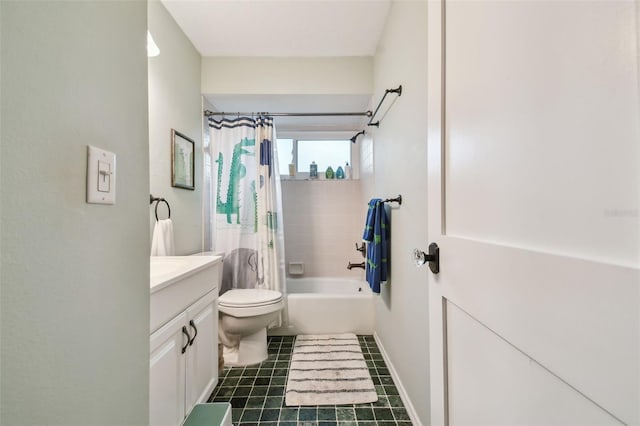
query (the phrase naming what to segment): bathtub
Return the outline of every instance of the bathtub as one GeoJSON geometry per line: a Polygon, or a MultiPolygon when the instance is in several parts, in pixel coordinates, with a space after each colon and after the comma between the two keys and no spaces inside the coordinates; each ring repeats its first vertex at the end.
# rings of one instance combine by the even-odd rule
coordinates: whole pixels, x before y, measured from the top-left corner
{"type": "Polygon", "coordinates": [[[358,334],[374,334],[374,297],[366,282],[344,278],[287,278],[289,324],[286,326],[269,329],[269,335],[327,334],[352,332],[358,334]]]}

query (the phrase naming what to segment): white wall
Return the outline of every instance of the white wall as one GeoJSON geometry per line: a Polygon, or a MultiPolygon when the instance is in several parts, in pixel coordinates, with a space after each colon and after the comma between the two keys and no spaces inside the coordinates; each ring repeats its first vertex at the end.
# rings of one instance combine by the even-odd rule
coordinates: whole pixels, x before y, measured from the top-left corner
{"type": "Polygon", "coordinates": [[[2,78],[1,189],[2,201],[1,400],[1,423],[7,425],[143,425],[148,423],[149,298],[148,179],[147,64],[145,47],[147,14],[146,2],[79,2],[57,1],[19,2],[1,1],[2,78]],[[87,143],[117,153],[117,204],[110,206],[85,203],[87,143]]]}
{"type": "MultiPolygon", "coordinates": [[[[376,304],[376,331],[422,423],[429,424],[429,396],[428,304],[427,267],[417,269],[410,258],[413,248],[427,249],[428,243],[426,214],[427,208],[427,135],[426,129],[427,103],[427,1],[397,1],[392,4],[387,24],[376,54],[374,66],[374,100],[376,104],[386,89],[395,88],[402,83],[404,93],[395,101],[382,121],[378,130],[371,128],[372,137],[366,136],[361,142],[361,177],[365,202],[372,197],[389,197],[403,194],[403,204],[391,211],[391,273],[389,282],[382,285],[381,295],[376,304]]],[[[395,95],[389,95],[382,110],[383,114],[395,95]]]]}
{"type": "Polygon", "coordinates": [[[288,262],[304,262],[305,277],[344,277],[356,279],[364,279],[364,273],[362,269],[355,268],[351,270],[346,269],[348,262],[359,263],[364,260],[359,252],[355,251],[355,242],[361,243],[364,221],[368,206],[361,202],[360,182],[356,180],[334,180],[326,181],[282,180],[282,187],[286,266],[288,270],[288,262]]]}
{"type": "Polygon", "coordinates": [[[239,57],[205,57],[202,61],[202,93],[209,94],[292,94],[296,95],[317,94],[339,94],[343,95],[360,94],[370,94],[373,80],[371,57],[284,58],[259,57],[255,58],[239,57]]]}
{"type": "MultiPolygon", "coordinates": [[[[358,262],[362,259],[354,247],[355,241],[360,241],[366,206],[362,204],[358,181],[345,182],[323,182],[285,181],[283,185],[283,203],[287,261],[304,261],[306,266],[306,276],[341,276],[361,278],[360,270],[347,271],[346,266],[349,261],[358,262]],[[353,232],[343,233],[327,233],[327,226],[334,223],[329,217],[338,215],[341,223],[349,223],[353,232]],[[317,237],[308,238],[308,231],[318,232],[317,237]],[[307,232],[300,233],[303,227],[307,232]]],[[[287,95],[280,99],[292,99],[299,94],[306,99],[317,97],[318,103],[327,102],[323,95],[355,95],[370,96],[373,84],[373,57],[278,58],[268,57],[204,57],[202,61],[202,93],[216,95],[287,95]]],[[[284,131],[277,131],[280,138],[307,136],[320,139],[329,137],[350,138],[353,133],[321,132],[301,132],[299,128],[288,128],[284,131]]],[[[358,162],[359,152],[352,152],[353,163],[358,162]]],[[[358,166],[354,164],[354,176],[358,177],[358,166]]],[[[279,118],[275,123],[278,130],[281,122],[279,118]]]]}
{"type": "MultiPolygon", "coordinates": [[[[149,17],[148,28],[160,50],[159,56],[149,58],[149,133],[150,185],[151,195],[167,199],[171,207],[171,217],[174,227],[176,255],[191,254],[202,250],[202,101],[200,87],[201,57],[159,0],[151,0],[148,7],[149,17]],[[172,128],[194,140],[195,144],[195,191],[171,187],[171,132],[172,128]]],[[[158,209],[158,217],[162,219],[167,217],[167,209],[162,203],[158,209]]],[[[150,215],[151,231],[155,222],[154,204],[150,206],[150,215]]]]}

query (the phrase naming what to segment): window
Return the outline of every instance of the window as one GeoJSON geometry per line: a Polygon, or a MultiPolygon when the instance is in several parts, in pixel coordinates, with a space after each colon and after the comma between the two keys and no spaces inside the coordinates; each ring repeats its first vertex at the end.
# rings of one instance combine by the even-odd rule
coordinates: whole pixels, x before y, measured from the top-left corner
{"type": "Polygon", "coordinates": [[[344,167],[346,162],[351,163],[351,142],[348,140],[298,140],[297,163],[297,172],[308,172],[310,164],[314,161],[318,166],[318,173],[323,172],[330,166],[335,170],[340,166],[344,167]]]}
{"type": "Polygon", "coordinates": [[[289,176],[289,164],[294,164],[294,139],[282,139],[278,138],[277,141],[278,159],[278,163],[279,171],[281,176],[289,176]]]}
{"type": "Polygon", "coordinates": [[[310,140],[278,139],[277,142],[279,166],[281,176],[289,176],[289,164],[294,164],[297,173],[308,173],[310,164],[314,161],[318,166],[318,172],[323,173],[330,165],[334,171],[340,166],[344,167],[347,162],[351,164],[351,153],[352,145],[350,140],[310,140]]]}

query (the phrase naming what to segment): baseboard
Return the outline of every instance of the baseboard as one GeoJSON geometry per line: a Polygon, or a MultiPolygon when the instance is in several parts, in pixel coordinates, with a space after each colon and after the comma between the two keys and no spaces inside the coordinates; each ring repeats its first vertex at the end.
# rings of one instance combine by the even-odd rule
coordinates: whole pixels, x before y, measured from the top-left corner
{"type": "Polygon", "coordinates": [[[373,334],[374,338],[389,371],[399,393],[399,395],[405,407],[413,425],[422,426],[414,407],[393,365],[387,354],[381,341],[376,333],[373,334]]]}

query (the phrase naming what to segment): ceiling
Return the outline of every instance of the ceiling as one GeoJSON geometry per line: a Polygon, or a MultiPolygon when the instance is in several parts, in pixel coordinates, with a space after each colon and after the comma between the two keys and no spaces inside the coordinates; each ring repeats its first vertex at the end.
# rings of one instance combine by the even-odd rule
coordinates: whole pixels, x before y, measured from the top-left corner
{"type": "MultiPolygon", "coordinates": [[[[161,0],[163,4],[202,56],[267,57],[325,57],[374,56],[391,4],[390,0],[161,0]]],[[[217,111],[232,112],[361,112],[367,111],[371,97],[360,95],[218,95],[205,97],[217,111]]],[[[276,117],[276,123],[279,131],[308,131],[361,130],[368,119],[364,117],[276,117]]]]}
{"type": "Polygon", "coordinates": [[[256,56],[287,57],[349,56],[373,56],[382,32],[392,0],[162,0],[163,4],[202,56],[256,56]]]}

